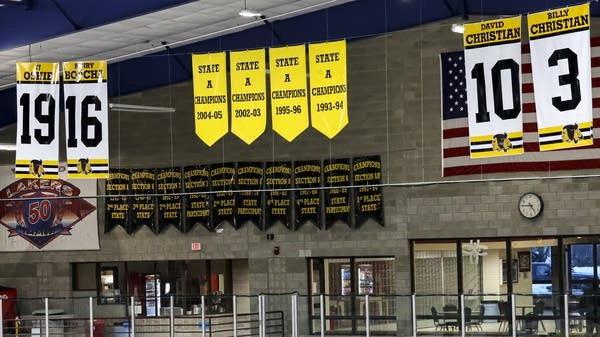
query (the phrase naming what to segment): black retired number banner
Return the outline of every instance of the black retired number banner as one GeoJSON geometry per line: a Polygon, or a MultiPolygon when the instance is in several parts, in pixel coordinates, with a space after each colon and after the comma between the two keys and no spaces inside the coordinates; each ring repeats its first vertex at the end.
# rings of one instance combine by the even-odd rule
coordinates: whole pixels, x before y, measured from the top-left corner
{"type": "Polygon", "coordinates": [[[566,7],[528,15],[528,25],[535,104],[540,151],[593,145],[592,91],[591,86],[590,27],[589,2],[582,5],[566,7]]]}
{"type": "Polygon", "coordinates": [[[350,199],[349,190],[346,186],[350,186],[350,176],[351,168],[349,159],[339,159],[335,160],[326,160],[323,165],[324,185],[330,188],[325,190],[325,207],[326,229],[330,228],[336,221],[342,221],[349,225],[350,205],[350,199]]]}
{"type": "Polygon", "coordinates": [[[238,229],[239,225],[236,221],[234,214],[235,206],[235,197],[232,191],[235,189],[235,175],[236,171],[235,167],[235,163],[225,163],[223,164],[214,164],[210,166],[211,188],[213,192],[223,191],[213,195],[213,207],[212,224],[215,227],[226,221],[230,223],[234,228],[238,229]]]}
{"type": "Polygon", "coordinates": [[[373,219],[383,226],[384,225],[383,216],[383,196],[380,185],[381,181],[381,161],[379,156],[371,156],[367,157],[353,158],[353,173],[354,185],[360,186],[355,191],[355,227],[358,228],[369,219],[373,219]]]}
{"type": "MultiPolygon", "coordinates": [[[[470,153],[471,158],[481,158],[522,154],[524,150],[523,145],[523,117],[521,103],[521,16],[480,22],[465,25],[464,39],[466,79],[470,153]]],[[[450,95],[459,95],[460,88],[456,88],[450,95]]],[[[464,109],[457,105],[452,109],[464,109]]],[[[453,74],[455,79],[461,74],[453,74]]],[[[457,86],[463,86],[461,81],[457,86]]]]}
{"type": "Polygon", "coordinates": [[[249,221],[262,230],[262,225],[261,220],[263,212],[262,193],[258,191],[247,191],[250,190],[258,190],[263,188],[263,180],[264,170],[262,162],[238,162],[237,167],[237,190],[239,191],[236,195],[236,221],[240,226],[249,221]]]}
{"type": "Polygon", "coordinates": [[[158,198],[158,233],[162,232],[167,227],[171,225],[177,227],[180,231],[185,232],[182,219],[182,196],[179,194],[182,190],[182,176],[180,168],[157,169],[157,194],[172,194],[170,195],[160,195],[158,198]]]}
{"type": "Polygon", "coordinates": [[[152,169],[133,169],[131,172],[131,193],[135,195],[144,195],[133,197],[131,208],[132,209],[131,232],[136,232],[141,226],[146,226],[156,233],[155,220],[155,207],[154,198],[151,196],[146,196],[155,193],[155,171],[152,169]]]}
{"type": "Polygon", "coordinates": [[[105,184],[105,194],[111,196],[105,199],[105,228],[104,232],[107,233],[117,226],[121,226],[129,233],[131,233],[129,223],[130,219],[129,212],[130,202],[129,198],[120,196],[118,195],[126,195],[130,193],[130,171],[126,169],[118,169],[114,170],[111,170],[105,184]]]}
{"type": "Polygon", "coordinates": [[[68,178],[106,178],[108,174],[109,158],[107,72],[107,66],[106,61],[77,61],[77,62],[63,62],[64,105],[66,116],[67,154],[68,178]]]}
{"type": "Polygon", "coordinates": [[[299,189],[295,191],[295,220],[296,222],[295,229],[297,229],[305,223],[310,221],[319,228],[321,228],[321,192],[319,188],[321,187],[321,161],[300,161],[294,163],[294,188],[299,189]]]}
{"type": "Polygon", "coordinates": [[[59,63],[38,63],[16,63],[16,70],[17,85],[16,89],[17,101],[17,126],[15,172],[17,178],[29,178],[58,179],[58,165],[59,153],[58,149],[59,99],[59,63]]]}
{"type": "Polygon", "coordinates": [[[282,190],[292,188],[292,171],[291,162],[267,162],[265,170],[265,188],[267,189],[265,207],[265,230],[272,226],[279,221],[290,230],[291,202],[291,194],[289,190],[282,190]]]}
{"type": "Polygon", "coordinates": [[[184,168],[184,186],[186,194],[185,201],[185,217],[186,223],[185,230],[186,232],[192,229],[196,224],[200,224],[212,231],[215,229],[210,220],[210,196],[208,193],[210,190],[209,179],[210,171],[208,165],[196,165],[192,166],[188,166],[184,168]]]}

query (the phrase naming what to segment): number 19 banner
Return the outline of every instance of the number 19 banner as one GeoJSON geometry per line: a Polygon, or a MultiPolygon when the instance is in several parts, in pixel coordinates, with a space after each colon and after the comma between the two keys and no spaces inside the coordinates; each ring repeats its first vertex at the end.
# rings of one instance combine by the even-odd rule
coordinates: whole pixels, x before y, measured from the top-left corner
{"type": "Polygon", "coordinates": [[[591,75],[589,2],[586,4],[528,14],[528,27],[530,42],[532,71],[540,150],[542,151],[592,145],[593,141],[591,75]]]}
{"type": "Polygon", "coordinates": [[[35,62],[31,63],[16,63],[17,89],[17,128],[15,172],[17,178],[31,178],[58,179],[58,139],[59,77],[59,63],[42,63],[35,62]]]}
{"type": "MultiPolygon", "coordinates": [[[[479,158],[523,154],[523,134],[521,92],[521,16],[508,18],[480,22],[465,25],[464,38],[466,79],[470,153],[471,158],[479,158]]],[[[460,88],[456,88],[450,95],[460,95],[460,88]]],[[[456,74],[455,78],[463,74],[456,74]]],[[[456,83],[461,86],[462,82],[456,83]]]]}
{"type": "Polygon", "coordinates": [[[108,178],[109,158],[107,74],[107,68],[106,61],[73,61],[75,62],[63,62],[64,104],[66,116],[67,170],[69,178],[108,178]]]}

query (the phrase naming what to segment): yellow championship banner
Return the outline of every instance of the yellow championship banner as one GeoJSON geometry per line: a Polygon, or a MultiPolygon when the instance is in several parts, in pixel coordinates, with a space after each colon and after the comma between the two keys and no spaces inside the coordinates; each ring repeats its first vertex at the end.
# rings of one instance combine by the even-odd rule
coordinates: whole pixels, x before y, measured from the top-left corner
{"type": "Polygon", "coordinates": [[[580,5],[565,7],[546,11],[528,14],[528,25],[529,39],[533,40],[537,38],[590,29],[589,3],[580,5]]]}
{"type": "Polygon", "coordinates": [[[322,133],[330,139],[334,137],[348,124],[347,95],[346,52],[346,40],[341,41],[313,44],[309,44],[310,91],[311,103],[310,102],[311,114],[311,121],[313,128],[322,133]]]}
{"type": "Polygon", "coordinates": [[[107,74],[107,61],[72,61],[63,63],[64,103],[66,119],[65,128],[67,139],[67,168],[68,178],[108,178],[109,164],[108,105],[107,74]]]}
{"type": "Polygon", "coordinates": [[[307,129],[309,124],[308,105],[306,71],[306,49],[304,45],[275,48],[269,48],[270,80],[270,86],[272,129],[285,139],[290,142],[307,129]]]}
{"type": "Polygon", "coordinates": [[[515,42],[520,42],[521,38],[521,17],[518,16],[513,17],[474,23],[464,25],[464,32],[463,37],[465,49],[515,42]]]}
{"type": "Polygon", "coordinates": [[[231,104],[232,114],[232,120],[231,131],[247,144],[251,144],[265,131],[266,123],[266,84],[265,49],[234,52],[230,53],[231,104]]]}
{"type": "Polygon", "coordinates": [[[220,53],[200,54],[192,55],[193,80],[194,96],[194,108],[195,130],[198,137],[207,145],[211,146],[228,132],[229,126],[228,95],[227,78],[226,55],[224,51],[220,53]]]}
{"type": "Polygon", "coordinates": [[[46,63],[33,62],[29,63],[16,63],[17,130],[16,143],[15,174],[17,178],[58,179],[59,109],[59,85],[60,79],[58,63],[46,63]]]}

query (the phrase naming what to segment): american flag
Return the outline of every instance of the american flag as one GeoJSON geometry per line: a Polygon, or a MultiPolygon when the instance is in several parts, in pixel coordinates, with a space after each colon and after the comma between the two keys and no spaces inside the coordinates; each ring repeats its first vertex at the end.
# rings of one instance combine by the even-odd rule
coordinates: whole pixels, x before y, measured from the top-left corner
{"type": "MultiPolygon", "coordinates": [[[[539,148],[529,49],[529,45],[522,45],[522,96],[524,154],[514,156],[471,159],[469,149],[469,132],[468,127],[466,82],[464,64],[464,55],[463,51],[444,53],[440,55],[441,66],[442,104],[442,161],[443,175],[448,176],[505,172],[577,170],[600,168],[600,142],[597,136],[594,140],[594,144],[590,146],[565,150],[539,152],[539,148]]],[[[600,37],[591,39],[591,64],[594,136],[600,133],[600,37]]]]}

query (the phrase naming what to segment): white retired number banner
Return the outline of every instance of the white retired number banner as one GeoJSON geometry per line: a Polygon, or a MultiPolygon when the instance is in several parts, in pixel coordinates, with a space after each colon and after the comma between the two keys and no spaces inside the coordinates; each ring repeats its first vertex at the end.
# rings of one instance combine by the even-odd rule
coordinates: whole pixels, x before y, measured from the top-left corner
{"type": "Polygon", "coordinates": [[[15,173],[18,178],[35,178],[58,179],[58,126],[59,118],[58,114],[59,104],[59,63],[42,63],[35,62],[31,63],[16,63],[17,95],[17,125],[15,173]]]}
{"type": "Polygon", "coordinates": [[[77,62],[63,62],[64,102],[65,110],[68,178],[107,178],[109,162],[108,127],[107,65],[105,61],[77,61],[77,62]]]}
{"type": "MultiPolygon", "coordinates": [[[[478,158],[523,154],[523,138],[521,92],[521,16],[481,22],[465,25],[464,38],[468,117],[469,127],[470,153],[471,158],[478,158]]],[[[458,94],[458,88],[451,95],[458,94]]],[[[463,74],[456,74],[457,77],[463,74]]]]}
{"type": "Polygon", "coordinates": [[[528,14],[528,27],[530,42],[532,71],[540,150],[542,151],[592,145],[593,141],[591,76],[589,3],[581,5],[528,14]]]}

